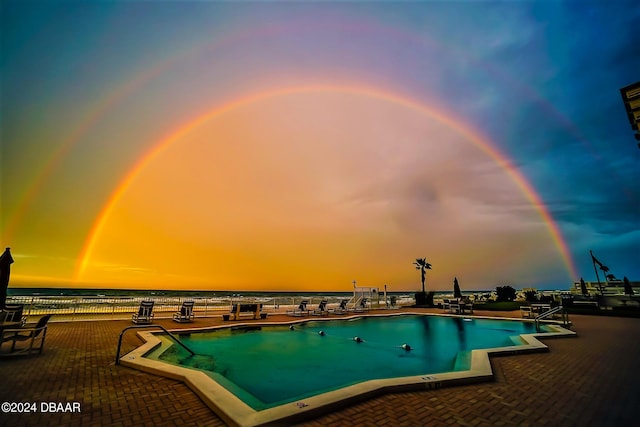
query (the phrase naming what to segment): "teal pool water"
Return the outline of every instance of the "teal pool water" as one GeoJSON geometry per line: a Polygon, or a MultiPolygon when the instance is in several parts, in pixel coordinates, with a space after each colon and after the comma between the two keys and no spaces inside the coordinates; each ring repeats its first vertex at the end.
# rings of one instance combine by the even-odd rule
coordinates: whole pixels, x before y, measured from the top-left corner
{"type": "Polygon", "coordinates": [[[312,321],[295,324],[291,330],[288,325],[274,326],[227,328],[181,336],[181,340],[198,355],[193,356],[178,346],[172,346],[158,358],[169,363],[202,370],[254,409],[260,410],[299,400],[367,380],[422,375],[468,369],[469,354],[470,350],[509,346],[521,343],[518,335],[537,332],[533,323],[520,321],[413,315],[381,317],[361,317],[349,320],[312,321]],[[411,351],[403,349],[403,343],[411,346],[411,351]],[[363,342],[357,342],[354,337],[359,337],[363,342]]]}

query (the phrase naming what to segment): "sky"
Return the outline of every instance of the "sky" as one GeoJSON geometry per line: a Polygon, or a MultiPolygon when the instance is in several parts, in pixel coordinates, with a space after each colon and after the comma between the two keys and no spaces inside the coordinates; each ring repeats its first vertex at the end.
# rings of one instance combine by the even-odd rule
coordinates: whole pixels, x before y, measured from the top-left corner
{"type": "Polygon", "coordinates": [[[498,286],[568,289],[575,280],[596,280],[589,250],[618,278],[640,279],[640,154],[618,90],[640,80],[639,28],[640,6],[636,1],[417,1],[413,2],[249,1],[1,1],[0,44],[1,123],[0,180],[0,245],[10,247],[14,259],[10,287],[101,287],[135,289],[305,291],[351,291],[352,283],[398,291],[420,290],[420,273],[412,266],[416,258],[426,258],[433,268],[427,272],[426,290],[449,290],[456,276],[463,290],[494,289],[498,286]]]}

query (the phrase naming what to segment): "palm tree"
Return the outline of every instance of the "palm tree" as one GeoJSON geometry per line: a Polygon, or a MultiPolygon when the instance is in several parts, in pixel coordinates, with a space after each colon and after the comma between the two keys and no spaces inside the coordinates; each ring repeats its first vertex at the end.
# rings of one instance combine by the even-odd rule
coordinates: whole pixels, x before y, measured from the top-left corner
{"type": "Polygon", "coordinates": [[[422,292],[424,295],[425,291],[425,287],[426,271],[427,269],[431,269],[431,264],[426,261],[426,258],[418,258],[413,264],[415,265],[417,270],[421,270],[421,274],[422,292]]]}

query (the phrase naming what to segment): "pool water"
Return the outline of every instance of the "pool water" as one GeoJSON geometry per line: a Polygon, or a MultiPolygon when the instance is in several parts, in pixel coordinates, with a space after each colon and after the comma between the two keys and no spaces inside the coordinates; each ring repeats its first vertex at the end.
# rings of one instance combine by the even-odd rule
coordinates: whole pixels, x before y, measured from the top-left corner
{"type": "Polygon", "coordinates": [[[522,343],[518,335],[537,332],[533,323],[509,320],[477,319],[465,319],[456,317],[411,315],[383,317],[360,317],[349,320],[313,321],[295,324],[291,330],[288,325],[275,326],[227,328],[181,336],[181,340],[198,355],[192,357],[186,350],[174,345],[160,355],[159,359],[170,363],[202,370],[254,409],[260,410],[291,402],[367,380],[420,375],[469,369],[469,354],[471,350],[510,346],[522,343]],[[410,351],[402,349],[404,343],[411,347],[410,351]],[[359,337],[363,342],[357,342],[354,337],[359,337]]]}

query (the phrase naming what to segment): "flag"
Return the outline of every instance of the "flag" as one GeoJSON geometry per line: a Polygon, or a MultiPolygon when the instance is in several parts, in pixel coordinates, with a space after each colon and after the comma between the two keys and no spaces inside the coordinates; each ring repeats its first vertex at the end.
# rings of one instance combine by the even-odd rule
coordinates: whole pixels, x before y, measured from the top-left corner
{"type": "Polygon", "coordinates": [[[596,259],[591,250],[590,253],[592,258],[592,262],[599,265],[601,268],[603,265],[600,261],[596,259]]]}

